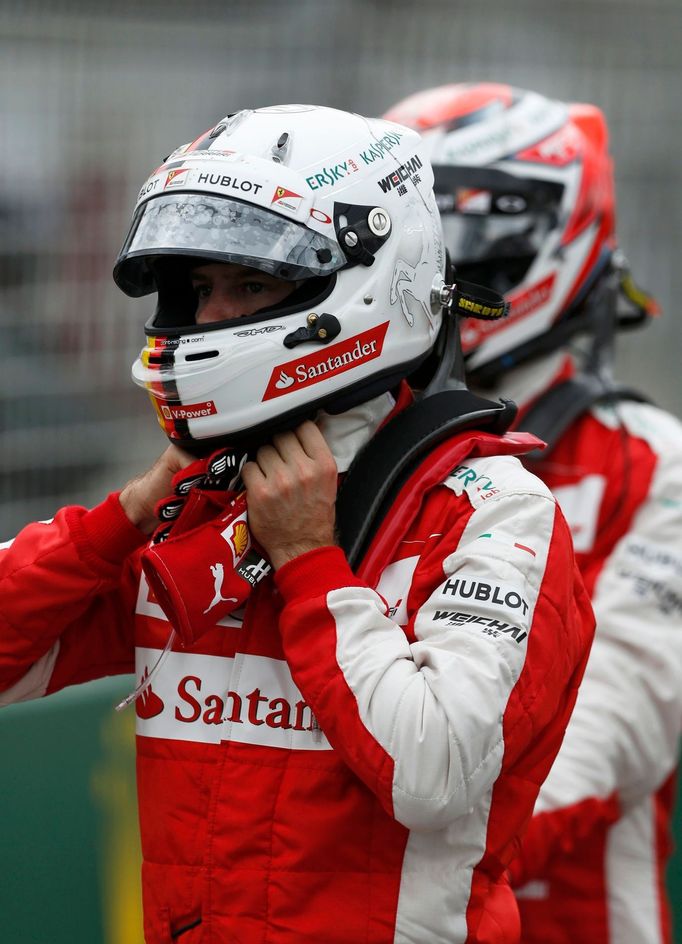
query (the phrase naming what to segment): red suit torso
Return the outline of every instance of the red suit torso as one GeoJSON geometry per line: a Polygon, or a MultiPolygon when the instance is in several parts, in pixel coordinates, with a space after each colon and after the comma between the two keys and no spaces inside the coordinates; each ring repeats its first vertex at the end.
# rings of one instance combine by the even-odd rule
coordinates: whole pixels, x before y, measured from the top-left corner
{"type": "MultiPolygon", "coordinates": [[[[510,455],[462,457],[440,483],[424,490],[410,521],[369,584],[352,573],[340,548],[322,548],[298,558],[258,584],[242,615],[235,614],[202,636],[190,651],[171,651],[136,704],[146,941],[150,943],[320,944],[512,943],[518,940],[518,916],[505,874],[572,709],[592,637],[592,615],[573,562],[568,530],[550,494],[510,455]]],[[[91,677],[133,670],[139,679],[152,669],[171,627],[150,595],[130,545],[139,542],[114,497],[91,512],[67,508],[52,524],[30,526],[0,558],[0,587],[8,605],[0,671],[7,699],[42,694],[91,677]],[[34,566],[41,570],[41,614],[26,614],[25,589],[34,566]]],[[[496,439],[497,453],[521,448],[496,439]]]]}

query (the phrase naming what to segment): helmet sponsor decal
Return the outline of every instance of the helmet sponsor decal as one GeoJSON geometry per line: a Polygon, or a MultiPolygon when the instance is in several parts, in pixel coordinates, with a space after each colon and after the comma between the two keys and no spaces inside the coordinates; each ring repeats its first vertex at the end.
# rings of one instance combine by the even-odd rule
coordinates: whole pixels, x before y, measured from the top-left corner
{"type": "Polygon", "coordinates": [[[404,134],[397,131],[392,131],[375,140],[367,150],[360,152],[360,159],[367,165],[372,164],[376,159],[383,160],[390,153],[393,148],[399,144],[404,134]]]}
{"type": "Polygon", "coordinates": [[[194,419],[206,416],[214,415],[218,412],[213,401],[205,401],[200,403],[171,405],[165,404],[160,405],[161,412],[167,420],[185,420],[194,419]]]}
{"type": "Polygon", "coordinates": [[[271,200],[271,205],[276,204],[292,211],[297,211],[303,198],[302,196],[284,187],[277,186],[271,200]]]}
{"type": "Polygon", "coordinates": [[[417,171],[423,167],[422,161],[418,155],[414,155],[404,163],[400,165],[390,174],[378,181],[378,185],[384,194],[388,193],[390,190],[395,189],[399,196],[404,196],[407,192],[406,181],[410,181],[415,186],[421,182],[421,178],[417,171]]]}
{"type": "Polygon", "coordinates": [[[180,169],[175,169],[168,172],[164,185],[164,190],[175,187],[180,187],[186,185],[188,181],[187,177],[189,170],[188,168],[184,168],[180,169]]]}
{"type": "Polygon", "coordinates": [[[150,193],[156,190],[159,183],[159,177],[154,177],[150,179],[143,185],[138,194],[138,201],[142,200],[146,196],[150,193]]]}
{"type": "Polygon", "coordinates": [[[457,188],[454,199],[454,208],[458,213],[477,214],[489,214],[492,203],[492,193],[488,190],[469,188],[457,188]]]}
{"type": "Polygon", "coordinates": [[[154,337],[148,336],[146,340],[149,347],[154,348],[176,348],[182,345],[200,343],[206,340],[205,335],[193,335],[185,337],[154,337]]]}
{"type": "MultiPolygon", "coordinates": [[[[197,162],[223,161],[227,158],[236,153],[234,150],[208,150],[204,151],[193,151],[182,155],[182,159],[176,166],[181,166],[186,162],[191,163],[193,165],[197,162]]],[[[170,169],[169,164],[173,163],[171,158],[161,167],[170,169]]]]}
{"type": "Polygon", "coordinates": [[[511,293],[506,296],[509,306],[509,315],[503,320],[481,321],[462,323],[461,328],[461,335],[463,348],[466,353],[474,349],[490,334],[497,330],[519,322],[549,302],[552,295],[557,276],[557,272],[553,272],[543,279],[518,294],[511,293]]]}
{"type": "Polygon", "coordinates": [[[310,209],[310,217],[318,222],[328,224],[332,223],[332,218],[322,211],[314,207],[310,209]]]}
{"type": "Polygon", "coordinates": [[[306,182],[311,190],[317,190],[326,186],[335,186],[338,181],[358,171],[359,167],[356,161],[351,157],[342,162],[332,165],[323,167],[313,175],[306,177],[306,182]]]}
{"type": "Polygon", "coordinates": [[[545,304],[551,296],[558,273],[554,272],[547,277],[518,294],[511,293],[508,298],[510,305],[510,320],[517,320],[530,314],[545,304]]]}
{"type": "Polygon", "coordinates": [[[285,329],[285,325],[267,325],[257,328],[251,328],[245,329],[235,332],[235,336],[240,337],[250,337],[280,331],[285,329]]]}
{"type": "Polygon", "coordinates": [[[371,165],[377,160],[384,160],[390,153],[392,149],[399,145],[404,133],[392,131],[373,141],[369,148],[362,151],[355,157],[349,157],[345,161],[332,165],[322,167],[315,173],[307,177],[306,181],[311,190],[316,190],[329,186],[333,187],[340,180],[360,170],[359,160],[364,165],[371,165]]]}
{"type": "Polygon", "coordinates": [[[582,141],[580,133],[574,125],[567,123],[557,131],[533,146],[514,155],[517,160],[550,164],[554,166],[564,166],[576,160],[580,155],[582,141]]]}
{"type": "Polygon", "coordinates": [[[322,381],[377,358],[381,355],[389,321],[321,351],[280,364],[274,368],[263,396],[265,401],[322,381]]]}
{"type": "Polygon", "coordinates": [[[232,175],[217,173],[203,172],[198,174],[197,179],[197,184],[205,184],[223,189],[246,193],[253,192],[256,196],[261,189],[263,185],[250,180],[242,179],[232,175]]]}

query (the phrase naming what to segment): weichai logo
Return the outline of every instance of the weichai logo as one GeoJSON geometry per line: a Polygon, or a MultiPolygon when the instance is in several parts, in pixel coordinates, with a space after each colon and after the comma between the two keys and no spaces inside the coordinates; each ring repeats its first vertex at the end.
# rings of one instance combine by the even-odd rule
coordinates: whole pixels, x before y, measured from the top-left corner
{"type": "Polygon", "coordinates": [[[391,189],[398,189],[405,181],[410,180],[415,184],[421,182],[417,172],[423,165],[421,160],[418,155],[414,156],[399,166],[391,173],[378,181],[379,186],[384,193],[388,193],[391,189]]]}
{"type": "Polygon", "coordinates": [[[319,382],[377,358],[381,355],[389,322],[385,322],[369,330],[323,350],[279,365],[274,368],[263,396],[263,401],[268,400],[319,382]]]}
{"type": "Polygon", "coordinates": [[[160,406],[161,412],[167,420],[188,420],[217,414],[217,410],[213,401],[205,401],[200,403],[180,405],[170,405],[164,404],[160,406]]]}

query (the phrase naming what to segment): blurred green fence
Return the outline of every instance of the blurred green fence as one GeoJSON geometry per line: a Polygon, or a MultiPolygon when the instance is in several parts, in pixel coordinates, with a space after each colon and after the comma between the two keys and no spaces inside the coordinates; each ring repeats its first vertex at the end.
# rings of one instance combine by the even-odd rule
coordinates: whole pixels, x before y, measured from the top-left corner
{"type": "Polygon", "coordinates": [[[134,749],[135,708],[118,714],[112,708],[132,687],[132,676],[80,686],[42,701],[24,703],[5,708],[0,715],[0,746],[5,768],[0,776],[2,872],[0,884],[0,940],[5,944],[143,944],[140,890],[140,853],[136,803],[134,749]]]}

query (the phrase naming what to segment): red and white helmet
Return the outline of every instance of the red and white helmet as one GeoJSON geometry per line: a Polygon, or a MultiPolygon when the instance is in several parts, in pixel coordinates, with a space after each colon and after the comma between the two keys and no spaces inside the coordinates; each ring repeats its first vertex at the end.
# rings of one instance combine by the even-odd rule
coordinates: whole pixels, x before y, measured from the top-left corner
{"type": "Polygon", "coordinates": [[[445,260],[440,220],[433,193],[433,176],[418,133],[395,124],[318,106],[286,105],[239,112],[224,119],[193,142],[175,150],[142,186],[129,232],[114,269],[115,282],[131,297],[158,292],[158,306],[146,326],[147,344],[133,367],[134,380],[149,391],[161,425],[171,440],[190,448],[290,426],[322,407],[339,411],[389,389],[423,362],[433,348],[441,326],[445,260]],[[244,264],[299,285],[279,306],[246,317],[209,324],[195,324],[196,301],[188,274],[198,260],[244,264]]]}
{"type": "Polygon", "coordinates": [[[504,321],[468,322],[462,325],[462,346],[469,376],[489,379],[550,347],[554,339],[557,347],[570,333],[568,321],[576,313],[606,267],[615,248],[613,170],[608,148],[608,132],[603,113],[593,105],[567,104],[503,84],[450,84],[413,95],[388,110],[386,117],[421,131],[434,169],[436,197],[443,221],[445,241],[457,274],[497,289],[510,301],[510,314],[504,321]]]}

